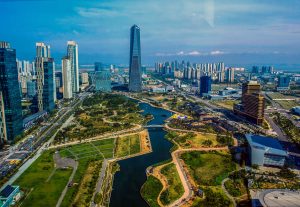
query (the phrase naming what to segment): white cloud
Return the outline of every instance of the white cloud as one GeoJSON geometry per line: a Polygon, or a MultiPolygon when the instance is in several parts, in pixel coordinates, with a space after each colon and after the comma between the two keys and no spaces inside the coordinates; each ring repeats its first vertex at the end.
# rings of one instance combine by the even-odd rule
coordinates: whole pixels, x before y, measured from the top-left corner
{"type": "Polygon", "coordinates": [[[89,8],[77,7],[76,10],[79,15],[83,17],[91,18],[102,17],[111,17],[120,15],[121,13],[115,11],[110,9],[104,8],[89,8]]]}
{"type": "Polygon", "coordinates": [[[179,51],[181,52],[176,53],[176,55],[181,56],[185,55],[185,52],[183,51],[179,51]]]}
{"type": "Polygon", "coordinates": [[[194,56],[198,56],[203,54],[198,51],[192,51],[187,54],[189,55],[194,56]]]}
{"type": "Polygon", "coordinates": [[[225,54],[225,52],[218,50],[214,50],[216,51],[212,51],[211,50],[210,55],[221,55],[225,54]]]}

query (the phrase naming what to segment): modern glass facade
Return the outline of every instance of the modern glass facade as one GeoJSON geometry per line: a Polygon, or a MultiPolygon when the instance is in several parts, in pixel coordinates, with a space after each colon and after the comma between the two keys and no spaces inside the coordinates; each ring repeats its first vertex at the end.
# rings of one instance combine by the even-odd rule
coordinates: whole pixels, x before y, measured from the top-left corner
{"type": "Polygon", "coordinates": [[[250,157],[251,162],[252,166],[254,164],[261,166],[277,166],[281,167],[284,166],[287,157],[287,153],[283,148],[278,140],[271,137],[267,137],[258,135],[251,134],[247,134],[245,135],[249,145],[249,149],[248,149],[250,157]]]}
{"type": "Polygon", "coordinates": [[[79,73],[78,56],[78,46],[75,41],[68,41],[67,52],[67,56],[69,57],[71,65],[72,84],[72,89],[73,93],[75,93],[79,92],[79,73]]]}
{"type": "Polygon", "coordinates": [[[290,77],[286,75],[280,75],[278,78],[278,86],[276,86],[280,89],[287,89],[288,91],[290,84],[290,77]]]}
{"type": "Polygon", "coordinates": [[[109,92],[111,92],[111,79],[110,72],[107,70],[103,70],[101,71],[95,72],[95,87],[96,91],[109,92]]]}
{"type": "Polygon", "coordinates": [[[70,59],[69,61],[68,57],[64,57],[62,60],[62,73],[63,91],[63,96],[65,99],[69,99],[72,98],[72,79],[70,59]]]}
{"type": "Polygon", "coordinates": [[[201,77],[200,78],[200,97],[203,97],[204,94],[208,94],[211,90],[211,77],[209,76],[203,76],[201,77]]]}
{"type": "Polygon", "coordinates": [[[38,103],[38,107],[39,111],[43,111],[45,110],[49,112],[50,112],[54,109],[55,105],[55,100],[54,96],[55,96],[54,74],[55,69],[54,68],[54,59],[52,58],[37,57],[36,59],[37,79],[38,103]]]}
{"type": "Polygon", "coordinates": [[[43,95],[43,107],[46,111],[50,112],[55,108],[54,97],[54,89],[55,91],[54,82],[54,60],[51,58],[46,58],[44,62],[44,76],[43,95]]]}
{"type": "Polygon", "coordinates": [[[141,69],[141,55],[140,36],[140,29],[137,25],[133,25],[131,28],[130,37],[130,52],[129,71],[129,91],[134,92],[139,92],[142,90],[141,69]]]}
{"type": "Polygon", "coordinates": [[[95,62],[94,66],[95,72],[103,70],[103,66],[101,62],[95,62]]]}
{"type": "Polygon", "coordinates": [[[6,48],[0,48],[0,91],[2,91],[4,106],[6,126],[7,138],[9,141],[13,141],[16,136],[21,134],[23,130],[21,99],[21,94],[19,85],[18,80],[18,73],[16,59],[16,49],[6,48]]]}

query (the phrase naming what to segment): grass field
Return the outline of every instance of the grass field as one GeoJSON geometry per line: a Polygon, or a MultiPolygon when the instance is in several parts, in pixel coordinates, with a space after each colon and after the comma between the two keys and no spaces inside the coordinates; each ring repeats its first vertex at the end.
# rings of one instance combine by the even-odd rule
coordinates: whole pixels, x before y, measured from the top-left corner
{"type": "Polygon", "coordinates": [[[171,204],[173,202],[177,199],[179,199],[184,192],[184,190],[179,177],[175,164],[172,163],[162,168],[161,173],[167,178],[168,184],[169,187],[163,192],[162,193],[160,197],[161,202],[165,205],[171,204]]]}
{"type": "Polygon", "coordinates": [[[140,142],[139,135],[137,134],[136,134],[128,136],[120,137],[116,140],[116,145],[115,156],[118,157],[122,157],[138,153],[140,152],[140,142]]]}
{"type": "Polygon", "coordinates": [[[182,158],[189,169],[197,184],[200,185],[213,186],[220,185],[223,179],[227,177],[228,173],[234,171],[236,168],[236,164],[231,161],[231,155],[225,152],[214,152],[216,151],[208,152],[202,152],[196,151],[198,152],[190,152],[182,154],[182,158]]]}
{"type": "Polygon", "coordinates": [[[269,98],[273,100],[280,99],[295,99],[295,97],[282,94],[278,92],[273,92],[275,93],[268,93],[266,94],[269,98]]]}
{"type": "Polygon", "coordinates": [[[60,155],[63,157],[67,157],[79,160],[81,159],[90,158],[94,158],[98,159],[99,157],[102,158],[111,158],[113,157],[114,145],[114,140],[116,139],[110,138],[112,139],[107,139],[95,141],[87,143],[80,144],[67,147],[60,150],[60,155]]]}
{"type": "Polygon", "coordinates": [[[233,205],[229,199],[223,191],[220,186],[213,186],[208,187],[202,187],[203,190],[206,198],[202,199],[198,197],[194,200],[192,205],[190,206],[193,207],[233,207],[233,205]]]}
{"type": "Polygon", "coordinates": [[[300,104],[299,105],[296,101],[290,100],[276,100],[276,102],[280,104],[284,109],[289,110],[294,107],[297,106],[299,106],[300,104]]]}
{"type": "Polygon", "coordinates": [[[98,176],[97,172],[98,173],[101,167],[100,162],[105,158],[112,158],[114,153],[114,138],[110,139],[107,139],[95,141],[89,143],[85,143],[71,146],[60,150],[60,156],[65,157],[75,158],[79,161],[79,165],[75,175],[73,181],[76,185],[71,188],[69,188],[61,206],[63,207],[67,207],[71,205],[84,206],[84,201],[90,200],[91,196],[91,190],[95,185],[95,177],[92,176],[98,176]],[[86,199],[80,199],[84,197],[86,199]],[[97,166],[97,169],[94,167],[97,166]]]}
{"type": "Polygon", "coordinates": [[[220,101],[214,101],[212,102],[224,108],[226,108],[230,110],[233,110],[233,105],[237,103],[239,103],[239,101],[233,100],[224,100],[220,101]]]}
{"type": "Polygon", "coordinates": [[[158,179],[153,176],[149,176],[144,184],[141,189],[141,193],[142,197],[146,200],[149,205],[149,206],[154,207],[159,207],[159,205],[157,202],[157,198],[159,194],[163,187],[161,183],[158,179]]]}
{"type": "Polygon", "coordinates": [[[75,198],[73,202],[73,206],[87,206],[90,204],[96,184],[101,167],[102,161],[96,161],[94,162],[89,162],[88,166],[83,176],[77,193],[75,198]]]}
{"type": "Polygon", "coordinates": [[[200,189],[204,190],[205,198],[203,199],[195,199],[193,206],[199,206],[203,207],[210,206],[219,207],[232,206],[232,204],[223,191],[221,185],[222,180],[226,178],[228,174],[236,169],[236,165],[231,159],[231,155],[227,152],[223,151],[219,151],[203,152],[197,151],[199,152],[192,152],[184,153],[181,157],[187,166],[190,174],[200,189]]]}
{"type": "Polygon", "coordinates": [[[40,156],[19,178],[15,181],[14,185],[19,185],[21,189],[25,189],[29,193],[23,202],[21,206],[36,207],[45,206],[46,202],[48,206],[55,206],[60,195],[63,189],[66,185],[68,181],[70,174],[71,176],[72,169],[57,169],[51,178],[47,181],[54,169],[53,156],[53,151],[47,151],[40,156]]]}
{"type": "Polygon", "coordinates": [[[167,134],[166,138],[178,144],[183,148],[191,148],[196,147],[194,148],[203,147],[211,147],[219,145],[218,141],[217,140],[217,136],[213,134],[197,133],[186,133],[180,132],[180,133],[172,131],[167,134]]]}

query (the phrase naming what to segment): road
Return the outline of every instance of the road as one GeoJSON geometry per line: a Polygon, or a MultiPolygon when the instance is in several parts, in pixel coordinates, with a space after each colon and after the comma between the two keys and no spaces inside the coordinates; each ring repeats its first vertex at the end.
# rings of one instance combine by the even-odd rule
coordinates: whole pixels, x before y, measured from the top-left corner
{"type": "Polygon", "coordinates": [[[286,189],[269,189],[265,190],[257,190],[255,191],[251,190],[250,192],[252,199],[252,206],[254,206],[277,207],[285,206],[292,207],[299,207],[300,199],[300,191],[293,191],[286,189]]]}

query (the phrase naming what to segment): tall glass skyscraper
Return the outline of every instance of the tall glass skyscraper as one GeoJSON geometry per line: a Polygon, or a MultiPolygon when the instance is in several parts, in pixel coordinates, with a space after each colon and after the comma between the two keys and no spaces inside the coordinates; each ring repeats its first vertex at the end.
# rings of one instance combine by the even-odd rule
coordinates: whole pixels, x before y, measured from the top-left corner
{"type": "Polygon", "coordinates": [[[68,57],[64,57],[63,59],[62,57],[62,73],[63,91],[63,96],[65,99],[69,99],[72,98],[72,81],[71,66],[70,61],[68,57]]]}
{"type": "Polygon", "coordinates": [[[203,95],[208,94],[211,90],[211,77],[209,76],[202,76],[200,79],[200,96],[203,97],[203,95]]]}
{"type": "Polygon", "coordinates": [[[37,75],[37,95],[38,107],[39,111],[48,110],[46,111],[50,112],[54,109],[55,105],[56,94],[55,85],[55,77],[54,79],[55,72],[55,68],[54,59],[50,57],[50,46],[46,45],[43,43],[36,43],[36,53],[37,51],[36,57],[35,64],[37,75]]]}
{"type": "Polygon", "coordinates": [[[110,71],[106,69],[104,70],[95,72],[95,87],[96,91],[109,92],[111,92],[111,78],[110,71]]]}
{"type": "Polygon", "coordinates": [[[141,55],[140,36],[140,29],[137,25],[133,25],[131,28],[130,37],[130,53],[129,72],[129,91],[134,92],[140,92],[142,89],[141,70],[141,55]]]}
{"type": "Polygon", "coordinates": [[[79,92],[79,73],[78,56],[78,46],[76,42],[74,41],[68,41],[67,44],[67,56],[69,57],[71,65],[72,84],[72,89],[73,93],[75,93],[79,92]]]}
{"type": "Polygon", "coordinates": [[[8,141],[12,141],[16,136],[21,134],[23,130],[22,110],[21,103],[21,96],[20,89],[18,81],[18,73],[16,59],[16,49],[11,49],[9,43],[2,42],[0,45],[0,90],[2,93],[3,105],[5,117],[6,131],[8,141]]]}
{"type": "Polygon", "coordinates": [[[94,66],[95,64],[94,70],[95,68],[95,72],[100,71],[104,70],[103,69],[103,66],[101,62],[95,62],[94,66]]]}

